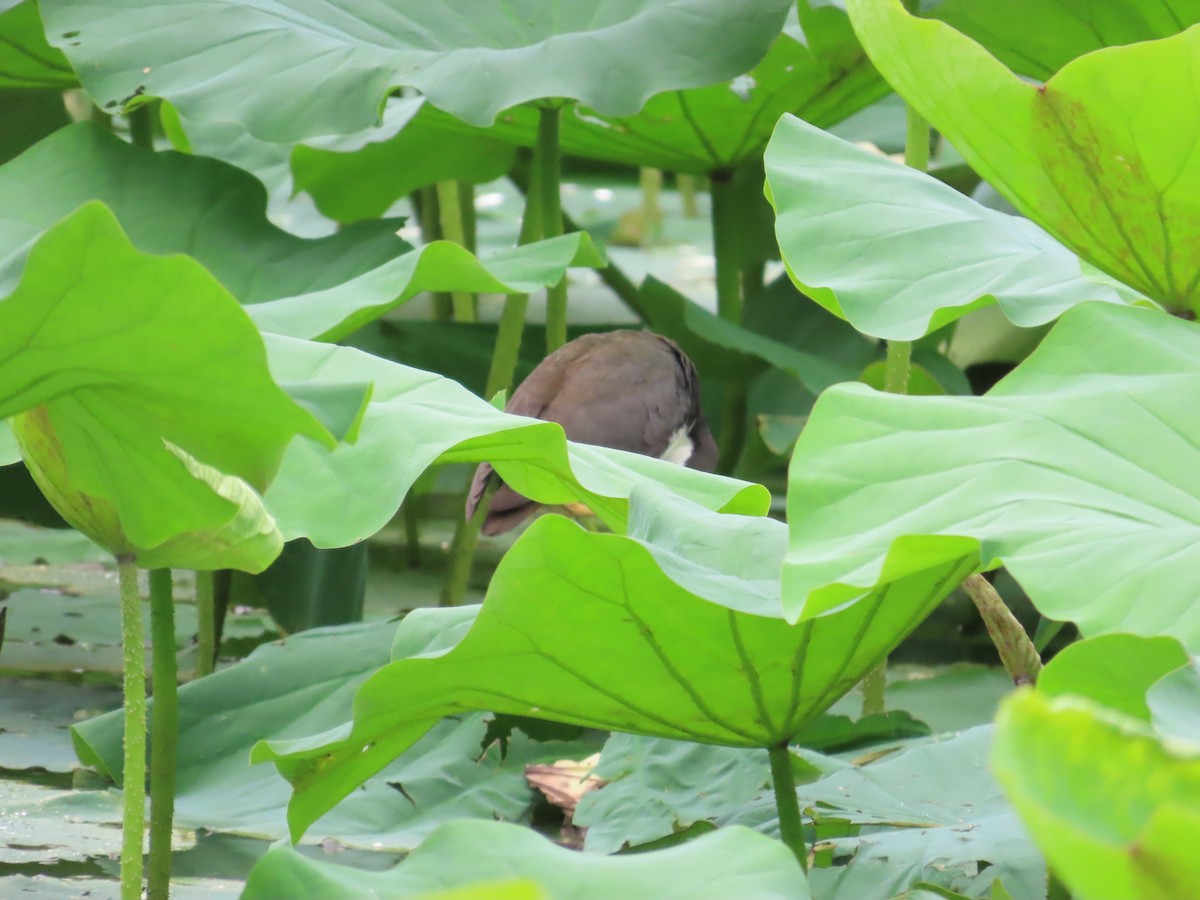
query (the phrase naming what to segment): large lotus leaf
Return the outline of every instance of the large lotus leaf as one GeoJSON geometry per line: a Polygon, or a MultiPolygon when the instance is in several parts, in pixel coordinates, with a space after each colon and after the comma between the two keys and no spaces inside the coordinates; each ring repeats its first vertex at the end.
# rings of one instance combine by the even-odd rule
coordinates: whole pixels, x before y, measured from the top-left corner
{"type": "Polygon", "coordinates": [[[975,543],[986,567],[1002,560],[1042,613],[1054,619],[1076,621],[1086,636],[1113,631],[1173,635],[1194,651],[1200,644],[1200,575],[1190,555],[1200,534],[1200,423],[1192,401],[1200,387],[1200,328],[1160,312],[1105,304],[1085,304],[1068,311],[1034,354],[984,397],[897,397],[850,385],[831,388],[819,400],[792,457],[789,498],[791,544],[783,581],[807,617],[847,602],[870,587],[889,547],[902,536],[934,549],[946,541],[975,543]]]}
{"type": "Polygon", "coordinates": [[[47,43],[35,0],[0,3],[0,88],[52,88],[61,90],[77,86],[75,75],[63,54],[47,43]]]}
{"type": "MultiPolygon", "coordinates": [[[[177,767],[176,824],[275,839],[286,836],[285,809],[290,787],[273,769],[249,764],[249,749],[259,739],[312,733],[343,723],[355,688],[388,660],[394,626],[372,623],[310,630],[257,649],[247,660],[180,688],[180,737],[177,767]]],[[[445,721],[316,825],[316,838],[333,837],[343,845],[388,850],[410,850],[441,823],[459,817],[522,819],[534,796],[524,777],[524,765],[590,753],[590,747],[558,742],[535,743],[517,731],[509,738],[505,754],[497,742],[483,747],[488,722],[481,714],[445,721]]],[[[123,716],[121,710],[73,726],[72,733],[80,759],[121,783],[123,716]]]]}
{"type": "Polygon", "coordinates": [[[379,217],[397,200],[422,187],[450,179],[481,183],[497,179],[509,171],[515,159],[516,147],[483,130],[448,130],[436,120],[446,117],[421,98],[406,98],[390,103],[385,115],[407,114],[408,119],[394,135],[374,134],[370,143],[348,147],[337,141],[309,142],[292,148],[290,155],[296,189],[310,194],[323,214],[338,221],[348,222],[379,217]]]}
{"type": "Polygon", "coordinates": [[[1200,62],[1200,27],[1169,38],[1100,50],[1072,61],[1041,87],[1022,80],[971,40],[943,23],[910,17],[898,0],[850,0],[848,5],[861,41],[890,84],[959,149],[968,163],[1016,207],[1089,262],[1155,300],[1177,308],[1194,308],[1200,276],[1200,243],[1193,238],[1200,226],[1200,156],[1195,151],[1200,125],[1200,99],[1193,75],[1200,62]]]}
{"type": "Polygon", "coordinates": [[[1150,722],[1151,712],[1147,702],[1147,691],[1167,674],[1186,665],[1189,658],[1177,640],[1167,637],[1146,638],[1128,634],[1109,634],[1088,639],[1071,644],[1058,653],[1038,675],[1037,690],[1050,696],[1071,695],[1083,697],[1130,717],[1150,722]]]}
{"type": "Polygon", "coordinates": [[[1010,321],[1025,328],[1050,322],[1071,306],[1090,299],[1125,303],[1139,298],[1136,292],[1110,283],[1031,221],[988,209],[934,178],[842,140],[787,115],[779,123],[765,155],[768,195],[777,211],[776,234],[789,274],[803,292],[865,333],[892,340],[914,340],[985,304],[996,302],[1010,321]]]}
{"type": "Polygon", "coordinates": [[[281,471],[265,497],[287,540],[303,535],[320,547],[345,546],[374,534],[392,518],[413,482],[435,461],[460,462],[490,461],[508,482],[525,494],[548,504],[583,502],[615,530],[624,531],[630,489],[636,483],[660,483],[707,507],[762,516],[769,507],[769,494],[761,486],[687,469],[661,460],[567,441],[559,425],[502,413],[452,380],[352,349],[268,335],[267,342],[273,376],[286,383],[316,380],[331,385],[370,382],[375,386],[357,442],[330,451],[310,441],[296,441],[288,448],[281,471]]]}
{"type": "Polygon", "coordinates": [[[760,60],[779,31],[791,0],[761,0],[750,7],[732,6],[722,0],[624,0],[614,3],[569,3],[547,8],[542,0],[453,0],[436,4],[412,0],[381,6],[362,0],[315,7],[300,0],[208,0],[186,19],[166,0],[148,8],[144,0],[119,0],[98,6],[83,0],[47,0],[41,4],[48,34],[84,75],[85,87],[105,109],[118,109],[139,96],[163,96],[190,119],[237,120],[262,139],[287,143],[314,136],[358,131],[376,122],[385,96],[403,86],[416,87],[438,107],[475,125],[489,125],[500,111],[523,102],[548,98],[576,99],[608,115],[631,115],[656,92],[712,84],[745,72],[760,60]]]}
{"type": "Polygon", "coordinates": [[[197,259],[242,303],[254,303],[324,290],[371,270],[410,248],[394,234],[395,223],[363,223],[321,240],[305,240],[283,232],[266,222],[264,188],[251,176],[222,162],[170,152],[153,154],[122,141],[91,123],[79,123],[52,135],[0,169],[0,281],[16,278],[25,250],[38,235],[86,202],[100,200],[113,211],[134,245],[143,252],[156,254],[185,253],[197,259]]]}
{"type": "Polygon", "coordinates": [[[816,895],[861,900],[892,897],[922,880],[975,897],[990,897],[993,883],[1000,880],[1015,900],[1045,900],[1046,863],[987,768],[988,752],[993,740],[993,728],[989,725],[907,748],[903,752],[842,770],[799,788],[800,803],[818,819],[845,820],[868,828],[856,835],[830,840],[833,867],[813,869],[811,878],[816,895]]]}
{"type": "Polygon", "coordinates": [[[867,601],[797,626],[782,619],[777,577],[785,539],[783,524],[766,519],[715,514],[657,492],[635,504],[630,536],[590,533],[560,516],[538,519],[504,557],[468,631],[455,645],[432,650],[405,635],[436,633],[438,617],[465,626],[459,611],[428,610],[410,615],[397,634],[396,660],[368,680],[355,696],[353,725],[302,741],[264,743],[254,749],[255,760],[273,759],[295,788],[288,816],[294,838],[446,714],[467,709],[486,709],[618,731],[739,747],[768,747],[785,741],[845,692],[927,614],[973,563],[955,558],[941,571],[901,577],[875,591],[867,601]]]}
{"type": "MultiPolygon", "coordinates": [[[[800,865],[785,845],[743,828],[729,828],[669,849],[615,857],[581,854],[559,846],[528,829],[509,824],[460,821],[439,828],[399,866],[376,873],[313,860],[286,846],[272,848],[252,870],[242,900],[272,900],[284,896],[297,900],[355,900],[368,896],[383,900],[442,897],[438,890],[526,878],[545,892],[532,895],[580,900],[610,900],[615,897],[683,897],[713,900],[808,900],[810,895],[800,865]]],[[[477,896],[508,897],[489,890],[477,896]]]]}
{"type": "MultiPolygon", "coordinates": [[[[866,58],[852,30],[845,10],[834,5],[799,3],[801,21],[797,20],[794,6],[783,32],[777,37],[766,57],[747,73],[722,84],[661,93],[649,99],[637,115],[606,116],[593,109],[578,108],[563,118],[560,138],[564,151],[574,156],[696,174],[732,169],[759,158],[776,120],[784,113],[794,113],[822,128],[834,125],[886,94],[887,87],[866,58]]],[[[507,111],[487,133],[529,146],[536,141],[537,111],[526,107],[507,111]]],[[[466,134],[477,133],[442,114],[443,126],[466,134]]]]}
{"type": "Polygon", "coordinates": [[[498,252],[486,260],[479,260],[458,244],[439,240],[396,258],[363,275],[325,290],[256,304],[246,310],[264,332],[327,341],[338,341],[392,308],[425,291],[457,291],[526,294],[558,283],[571,266],[604,266],[605,258],[583,231],[498,252]]]}
{"type": "Polygon", "coordinates": [[[1138,897],[1147,900],[1174,900],[1195,896],[1200,880],[1200,857],[1195,852],[1200,836],[1200,747],[1165,744],[1136,723],[1084,701],[1071,698],[1048,699],[1036,691],[1024,691],[1006,701],[999,714],[992,763],[996,776],[1055,871],[1073,895],[1092,900],[1138,897]]]}
{"type": "MultiPolygon", "coordinates": [[[[303,434],[330,447],[336,442],[314,414],[291,398],[271,379],[261,337],[241,307],[199,264],[190,258],[143,255],[126,238],[110,210],[92,202],[43,234],[29,253],[20,284],[0,305],[0,419],[24,412],[25,439],[37,451],[31,462],[84,505],[102,507],[97,518],[115,518],[132,547],[107,545],[114,551],[150,550],[186,533],[222,528],[232,522],[255,533],[266,525],[253,510],[258,498],[222,479],[234,475],[262,491],[271,480],[293,435],[303,434]]],[[[328,386],[329,400],[361,408],[363,391],[345,386],[328,386]]],[[[192,565],[174,558],[173,566],[192,565]]]]}
{"type": "Polygon", "coordinates": [[[931,12],[932,17],[939,19],[977,40],[1009,67],[1023,75],[1044,80],[1073,59],[1104,47],[1168,37],[1200,21],[1200,4],[1193,0],[1161,0],[1152,4],[1139,0],[1069,0],[1047,4],[1041,0],[1009,0],[1001,4],[986,0],[942,0],[931,12]]]}

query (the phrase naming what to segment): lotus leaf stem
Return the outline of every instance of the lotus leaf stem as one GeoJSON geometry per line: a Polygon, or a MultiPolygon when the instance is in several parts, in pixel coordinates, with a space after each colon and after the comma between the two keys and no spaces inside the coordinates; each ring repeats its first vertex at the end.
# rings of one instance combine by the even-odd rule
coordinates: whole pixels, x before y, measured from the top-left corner
{"type": "MultiPolygon", "coordinates": [[[[559,140],[560,130],[561,108],[557,105],[540,107],[535,164],[539,169],[540,185],[539,189],[543,237],[549,239],[563,234],[563,222],[560,191],[561,165],[559,140]]],[[[567,284],[565,273],[563,278],[547,290],[546,327],[547,353],[553,352],[567,342],[567,284]]]]}
{"type": "Polygon", "coordinates": [[[147,867],[149,900],[167,900],[169,895],[178,730],[177,662],[176,657],[174,604],[171,569],[156,569],[149,572],[151,619],[153,704],[151,710],[150,779],[150,846],[147,867]]]}
{"type": "Polygon", "coordinates": [[[196,570],[195,575],[195,597],[197,616],[197,654],[195,668],[195,677],[199,678],[212,673],[216,658],[216,613],[214,599],[215,572],[196,570]]]}
{"type": "Polygon", "coordinates": [[[118,555],[117,560],[120,597],[124,677],[123,798],[123,829],[120,865],[122,900],[140,900],[142,893],[143,863],[143,847],[145,824],[146,730],[147,715],[144,635],[136,559],[131,555],[118,555]]]}
{"type": "MultiPolygon", "coordinates": [[[[466,235],[463,219],[463,209],[458,182],[454,180],[445,180],[437,183],[436,188],[437,195],[438,217],[442,238],[463,247],[467,247],[466,235]]],[[[469,292],[456,291],[450,294],[454,321],[461,323],[473,323],[477,321],[476,296],[469,292]]]]}
{"type": "Polygon", "coordinates": [[[784,743],[770,748],[768,752],[773,786],[782,840],[792,850],[802,867],[807,873],[807,851],[789,746],[784,743]]]}

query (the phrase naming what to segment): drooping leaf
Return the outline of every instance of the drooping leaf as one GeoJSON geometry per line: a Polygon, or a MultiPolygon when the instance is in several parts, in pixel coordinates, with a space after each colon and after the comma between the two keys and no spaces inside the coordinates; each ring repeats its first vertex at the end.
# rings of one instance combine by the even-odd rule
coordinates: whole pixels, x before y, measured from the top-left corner
{"type": "Polygon", "coordinates": [[[776,234],[790,275],[803,292],[865,333],[892,340],[914,340],[987,303],[997,302],[1010,321],[1025,328],[1050,322],[1072,306],[1092,299],[1124,304],[1139,299],[1136,292],[1111,285],[1106,279],[1090,276],[1082,261],[1030,221],[987,209],[936,179],[839,139],[796,118],[785,116],[779,123],[766,153],[768,192],[777,213],[776,234]]]}
{"type": "Polygon", "coordinates": [[[433,5],[415,0],[380,9],[360,0],[335,8],[312,8],[300,2],[216,2],[195,18],[180,19],[169,2],[154,17],[140,0],[121,0],[99,9],[79,0],[49,0],[41,4],[48,34],[85,75],[85,86],[102,107],[115,111],[140,96],[163,96],[189,119],[234,119],[260,138],[286,143],[312,136],[354,132],[376,123],[384,97],[401,86],[417,87],[435,106],[476,125],[488,125],[502,109],[544,97],[576,99],[608,115],[630,115],[660,91],[705,85],[738,75],[756,64],[780,29],[791,0],[762,0],[750,8],[732,7],[718,0],[638,0],[614,5],[574,4],[560,6],[552,17],[530,0],[458,0],[433,5]]]}
{"type": "MultiPolygon", "coordinates": [[[[390,900],[405,898],[436,900],[444,895],[434,891],[518,877],[538,885],[546,896],[601,900],[624,896],[674,896],[722,900],[733,897],[755,900],[806,900],[810,897],[800,864],[785,846],[746,829],[728,828],[676,847],[640,854],[612,857],[577,853],[559,846],[532,831],[509,824],[462,821],[443,825],[397,868],[377,873],[314,861],[283,845],[274,848],[254,867],[242,900],[274,900],[282,895],[297,900],[354,900],[366,896],[390,900]]],[[[490,892],[479,896],[508,897],[490,892]]]]}
{"type": "Polygon", "coordinates": [[[992,765],[1001,784],[1060,879],[1074,895],[1087,898],[1136,897],[1148,900],[1172,900],[1193,895],[1200,880],[1200,860],[1194,850],[1200,838],[1200,761],[1195,744],[1189,748],[1166,745],[1132,720],[1075,698],[1048,699],[1037,691],[1024,691],[1006,701],[999,714],[992,765]]]}
{"type": "Polygon", "coordinates": [[[355,725],[306,740],[258,745],[255,760],[273,759],[295,787],[288,820],[295,836],[446,714],[470,707],[613,730],[740,747],[767,747],[785,741],[847,690],[930,611],[972,563],[956,556],[942,570],[898,577],[862,603],[794,627],[783,620],[776,587],[785,527],[773,520],[714,514],[660,492],[635,501],[629,536],[589,533],[559,516],[538,519],[503,558],[464,638],[434,651],[421,642],[399,650],[407,632],[436,633],[439,617],[463,618],[461,611],[419,611],[408,616],[398,634],[396,660],[366,682],[355,697],[355,725]]]}
{"type": "Polygon", "coordinates": [[[988,752],[994,737],[990,724],[909,748],[900,753],[837,772],[799,789],[800,800],[819,820],[832,819],[873,826],[858,836],[832,838],[833,867],[812,869],[811,878],[817,895],[849,900],[857,896],[893,897],[921,880],[974,897],[988,897],[992,883],[1000,880],[1016,900],[1045,900],[1046,864],[988,769],[988,752]]]}
{"type": "Polygon", "coordinates": [[[341,223],[379,217],[397,200],[422,187],[450,179],[482,183],[504,176],[514,164],[516,146],[490,135],[487,131],[451,130],[438,123],[446,118],[421,98],[405,98],[388,105],[400,104],[412,108],[407,121],[391,136],[373,134],[371,142],[349,147],[330,140],[297,145],[291,152],[291,166],[297,190],[310,193],[322,213],[341,223]]]}
{"type": "Polygon", "coordinates": [[[283,232],[266,222],[264,189],[254,178],[228,165],[213,160],[170,152],[153,154],[122,141],[91,123],[80,123],[58,131],[0,169],[0,283],[17,276],[26,249],[37,236],[83,204],[97,199],[110,208],[136,248],[154,254],[186,253],[202,263],[240,302],[249,304],[325,290],[371,270],[410,248],[394,234],[395,223],[363,223],[321,240],[305,240],[283,232]]]}
{"type": "Polygon", "coordinates": [[[1179,309],[1195,309],[1200,273],[1200,247],[1192,238],[1200,219],[1200,157],[1194,152],[1200,127],[1200,102],[1192,75],[1200,59],[1200,29],[1192,28],[1173,37],[1100,50],[1070,62],[1041,87],[1022,80],[971,40],[943,23],[911,17],[897,0],[850,0],[848,7],[861,40],[885,79],[960,150],[965,160],[1014,205],[1087,261],[1158,302],[1179,309]]]}
{"type": "Polygon", "coordinates": [[[1109,634],[1077,642],[1059,652],[1038,676],[1037,689],[1048,696],[1073,696],[1084,697],[1098,704],[1144,722],[1150,722],[1151,712],[1147,704],[1147,691],[1164,676],[1186,664],[1189,658],[1177,640],[1167,637],[1145,638],[1127,634],[1109,634]]]}
{"type": "Polygon", "coordinates": [[[8,421],[0,420],[0,466],[12,465],[20,460],[20,452],[8,421]]]}
{"type": "Polygon", "coordinates": [[[945,542],[974,544],[984,567],[1002,560],[1042,613],[1054,619],[1075,621],[1086,635],[1118,631],[1176,636],[1189,650],[1200,646],[1200,582],[1188,552],[1200,534],[1200,485],[1197,481],[1200,425],[1189,400],[1200,387],[1200,328],[1159,312],[1105,304],[1086,304],[1070,310],[1028,360],[983,397],[898,398],[854,386],[836,386],[822,395],[792,458],[789,510],[792,539],[783,581],[806,618],[855,598],[871,586],[890,545],[892,558],[903,558],[892,542],[901,537],[931,553],[945,542]]]}
{"type": "Polygon", "coordinates": [[[0,9],[0,89],[15,88],[20,89],[47,88],[62,91],[78,84],[71,66],[61,52],[47,44],[36,0],[9,0],[0,9]]]}
{"type": "Polygon", "coordinates": [[[396,306],[425,291],[526,294],[557,283],[571,266],[603,266],[606,258],[585,232],[578,232],[501,251],[484,260],[478,260],[462,246],[446,241],[435,241],[389,261],[360,276],[327,289],[255,304],[246,310],[263,331],[288,336],[336,342],[396,306]]]}
{"type": "MultiPolygon", "coordinates": [[[[760,158],[775,121],[784,113],[793,113],[821,128],[834,125],[878,99],[888,90],[859,46],[844,9],[835,4],[803,2],[791,8],[783,32],[776,37],[766,57],[748,72],[721,84],[665,92],[651,97],[637,115],[607,116],[593,109],[579,108],[564,117],[561,133],[562,148],[573,156],[701,175],[716,171],[729,171],[760,158]]],[[[510,110],[499,118],[488,133],[531,147],[536,140],[537,112],[527,107],[510,110]]],[[[479,134],[443,115],[444,126],[465,135],[479,134]]]]}
{"type": "Polygon", "coordinates": [[[374,389],[358,442],[329,451],[309,441],[296,441],[287,449],[282,470],[265,497],[287,540],[303,535],[320,547],[346,546],[374,533],[390,520],[416,478],[435,461],[464,462],[491,461],[504,479],[526,495],[549,504],[583,502],[616,530],[624,530],[629,493],[636,483],[658,482],[708,507],[755,515],[766,514],[770,495],[760,486],[698,472],[655,459],[566,441],[559,425],[504,414],[451,380],[348,348],[270,336],[267,341],[273,375],[285,383],[316,379],[328,384],[372,382],[374,389]]]}
{"type": "Polygon", "coordinates": [[[1167,0],[1150,4],[1137,0],[1072,0],[1062,3],[1044,3],[1039,0],[1011,0],[1001,5],[987,0],[943,0],[930,14],[978,41],[1015,72],[1044,81],[1071,60],[1104,47],[1146,41],[1171,36],[1200,21],[1200,8],[1194,0],[1167,0]]]}
{"type": "MultiPolygon", "coordinates": [[[[322,424],[271,380],[260,335],[234,299],[195,261],[185,258],[143,255],[126,238],[110,210],[92,202],[46,232],[29,252],[19,286],[0,303],[0,419],[20,413],[20,434],[35,476],[61,512],[113,552],[141,552],[146,565],[210,566],[213,553],[235,553],[237,567],[262,568],[278,551],[278,533],[249,485],[262,491],[272,478],[293,435],[304,434],[329,446],[336,442],[322,424]]],[[[360,407],[362,390],[335,388],[360,407]]]]}

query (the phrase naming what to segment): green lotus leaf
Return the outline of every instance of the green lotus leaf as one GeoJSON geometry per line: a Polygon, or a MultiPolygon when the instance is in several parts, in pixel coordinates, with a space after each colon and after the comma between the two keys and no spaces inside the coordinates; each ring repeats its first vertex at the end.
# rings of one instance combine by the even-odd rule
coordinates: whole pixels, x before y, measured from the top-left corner
{"type": "Polygon", "coordinates": [[[251,305],[246,310],[263,332],[334,342],[341,339],[400,304],[423,292],[458,291],[526,294],[558,283],[570,266],[601,267],[606,259],[585,232],[578,232],[501,251],[482,261],[459,245],[446,241],[435,241],[392,260],[363,275],[328,289],[251,305]]]}
{"type": "Polygon", "coordinates": [[[90,123],[79,123],[54,133],[0,169],[0,287],[17,276],[26,250],[41,233],[87,202],[99,200],[112,210],[132,244],[146,254],[185,253],[202,263],[241,303],[250,304],[324,290],[371,270],[411,248],[393,234],[397,223],[364,223],[319,240],[304,240],[274,227],[265,218],[265,193],[255,178],[222,162],[171,152],[153,154],[129,144],[90,123]]]}
{"type": "Polygon", "coordinates": [[[14,88],[26,90],[34,88],[51,88],[59,91],[77,86],[75,74],[63,54],[47,43],[37,5],[33,0],[11,0],[0,7],[0,89],[14,88]]]}
{"type": "Polygon", "coordinates": [[[1147,700],[1147,691],[1167,674],[1186,665],[1190,659],[1177,640],[1169,637],[1146,638],[1128,634],[1109,634],[1088,639],[1071,644],[1055,655],[1038,676],[1038,691],[1049,696],[1071,695],[1086,698],[1100,705],[1148,723],[1152,719],[1147,700]]]}
{"type": "Polygon", "coordinates": [[[465,709],[486,709],[612,730],[739,747],[768,747],[786,741],[845,692],[925,616],[973,565],[973,559],[954,559],[943,569],[899,578],[839,612],[793,626],[782,618],[777,576],[785,544],[785,526],[770,519],[714,514],[663,492],[636,493],[629,536],[591,533],[556,515],[539,518],[504,557],[489,586],[486,602],[467,620],[464,610],[422,610],[409,615],[397,633],[392,662],[369,679],[354,697],[354,723],[311,738],[260,744],[252,753],[256,762],[271,759],[294,786],[288,821],[294,838],[443,716],[465,709]]]}
{"type": "Polygon", "coordinates": [[[805,618],[832,609],[871,588],[885,559],[922,564],[893,545],[901,537],[933,552],[945,541],[974,544],[985,568],[1003,562],[1042,613],[1053,619],[1074,621],[1087,636],[1119,631],[1175,637],[1193,652],[1200,644],[1200,577],[1189,552],[1200,537],[1200,423],[1191,401],[1200,387],[1200,330],[1196,325],[1156,311],[1094,303],[1071,308],[1028,360],[983,397],[897,397],[846,384],[829,389],[818,401],[792,457],[788,503],[791,543],[784,574],[786,594],[805,618]]]}
{"type": "Polygon", "coordinates": [[[1138,897],[1147,900],[1173,900],[1194,895],[1200,880],[1200,860],[1194,851],[1200,838],[1200,758],[1198,748],[1167,745],[1133,721],[1076,698],[1050,699],[1030,689],[1008,699],[1000,709],[992,758],[994,773],[1059,878],[1075,896],[1090,898],[1138,897]]]}
{"type": "MultiPolygon", "coordinates": [[[[271,481],[293,436],[301,434],[328,447],[337,443],[319,418],[288,396],[270,377],[261,337],[241,307],[198,263],[187,257],[146,256],[128,241],[110,210],[93,201],[44,233],[28,253],[19,285],[0,304],[0,419],[23,413],[19,427],[31,465],[64,515],[116,553],[162,551],[157,563],[191,567],[212,559],[212,534],[226,528],[260,548],[249,568],[262,568],[279,537],[253,495],[271,481]]],[[[330,388],[316,406],[364,408],[362,382],[330,388]]],[[[329,416],[353,427],[359,412],[329,416]]]]}
{"type": "Polygon", "coordinates": [[[1013,0],[1000,4],[985,0],[942,0],[929,14],[977,40],[1006,65],[1022,75],[1044,80],[1073,59],[1101,48],[1168,37],[1200,21],[1200,7],[1195,0],[1165,0],[1148,4],[1140,0],[1074,0],[1064,3],[1045,3],[1040,0],[1013,0]]]}
{"type": "Polygon", "coordinates": [[[778,124],[765,156],[768,195],[776,209],[776,234],[789,274],[803,292],[865,333],[891,340],[912,340],[934,331],[984,304],[997,303],[1010,321],[1025,328],[1050,322],[1074,305],[1091,299],[1120,303],[1144,301],[1135,291],[1111,283],[1030,221],[986,208],[938,180],[840,139],[787,115],[778,124]]]}
{"type": "Polygon", "coordinates": [[[973,41],[943,23],[911,17],[897,0],[849,0],[848,7],[861,41],[885,79],[961,152],[966,161],[1014,206],[1087,261],[1154,300],[1177,309],[1195,309],[1200,278],[1200,244],[1193,240],[1200,223],[1200,156],[1195,151],[1200,122],[1200,89],[1192,76],[1200,60],[1200,28],[1193,27],[1173,37],[1099,50],[1072,61],[1041,86],[1025,82],[973,41]]]}
{"type": "MultiPolygon", "coordinates": [[[[776,120],[784,113],[793,113],[821,128],[836,124],[883,96],[888,90],[859,45],[843,7],[806,1],[792,7],[782,33],[776,38],[765,58],[748,72],[721,84],[665,92],[650,98],[636,115],[612,116],[582,107],[563,117],[560,139],[564,151],[574,156],[700,175],[730,170],[759,159],[776,120]]],[[[527,107],[509,110],[485,133],[531,147],[536,141],[538,112],[527,107]]],[[[441,113],[441,127],[478,138],[484,134],[441,113]]],[[[437,121],[437,111],[430,111],[430,123],[437,121]]]]}
{"type": "Polygon", "coordinates": [[[8,422],[0,420],[0,466],[9,465],[20,461],[21,455],[14,436],[8,422]]]}
{"type": "Polygon", "coordinates": [[[761,486],[687,469],[664,461],[600,447],[568,443],[559,425],[505,414],[448,378],[398,364],[354,349],[266,335],[273,376],[283,383],[314,381],[330,385],[374,384],[373,393],[357,443],[329,450],[307,440],[290,444],[279,474],[266,494],[267,505],[288,540],[304,535],[319,547],[347,546],[375,533],[391,519],[412,484],[433,462],[492,462],[503,478],[521,492],[547,504],[583,502],[615,530],[624,532],[630,492],[635,484],[659,484],[706,507],[751,515],[765,515],[770,503],[769,493],[761,486]]]}
{"type": "Polygon", "coordinates": [[[401,864],[389,870],[372,872],[314,860],[286,846],[273,847],[254,867],[242,896],[244,900],[274,900],[285,895],[293,900],[355,900],[367,896],[390,900],[469,900],[474,897],[501,900],[535,900],[542,897],[571,897],[580,900],[609,900],[614,897],[686,897],[698,900],[809,900],[804,873],[787,846],[744,828],[724,829],[675,847],[646,853],[610,857],[580,853],[564,848],[526,828],[511,824],[461,821],[443,825],[401,864]]]}
{"type": "Polygon", "coordinates": [[[631,115],[656,92],[711,84],[745,72],[761,59],[780,29],[791,0],[761,0],[746,9],[716,0],[627,0],[614,4],[566,4],[549,11],[535,0],[456,0],[435,4],[412,0],[381,8],[367,0],[348,0],[337,7],[315,8],[296,0],[217,1],[187,19],[167,0],[148,7],[143,0],[118,0],[99,8],[83,0],[47,0],[41,4],[48,36],[85,76],[85,87],[104,109],[115,110],[154,95],[170,100],[187,119],[238,120],[255,136],[285,144],[313,136],[355,132],[376,123],[384,97],[401,86],[416,87],[438,107],[475,125],[489,125],[500,111],[527,101],[551,98],[576,99],[608,115],[631,115]]]}

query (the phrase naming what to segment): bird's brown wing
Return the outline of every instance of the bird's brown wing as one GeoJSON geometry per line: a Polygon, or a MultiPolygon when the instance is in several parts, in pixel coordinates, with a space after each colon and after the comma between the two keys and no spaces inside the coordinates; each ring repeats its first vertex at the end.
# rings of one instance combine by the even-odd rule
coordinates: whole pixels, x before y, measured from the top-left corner
{"type": "MultiPolygon", "coordinates": [[[[602,335],[584,335],[546,357],[512,394],[505,407],[506,413],[556,421],[543,414],[562,389],[565,380],[580,369],[581,364],[603,340],[602,335]]],[[[538,505],[512,490],[505,485],[501,485],[492,496],[487,517],[481,529],[483,534],[490,536],[510,530],[534,512],[538,505]]],[[[474,514],[486,490],[489,478],[494,470],[490,464],[482,463],[477,467],[468,494],[465,513],[468,519],[474,514]]]]}

